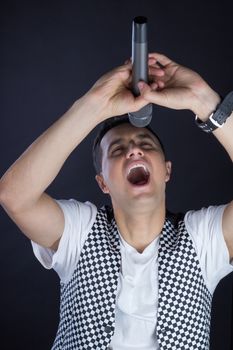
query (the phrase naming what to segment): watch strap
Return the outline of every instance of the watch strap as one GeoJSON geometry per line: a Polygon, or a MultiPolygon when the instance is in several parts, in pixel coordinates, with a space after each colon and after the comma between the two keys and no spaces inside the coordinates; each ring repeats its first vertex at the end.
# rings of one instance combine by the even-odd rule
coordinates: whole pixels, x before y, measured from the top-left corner
{"type": "Polygon", "coordinates": [[[218,128],[223,126],[227,119],[231,114],[233,110],[233,91],[226,96],[218,106],[216,110],[210,115],[208,119],[204,122],[196,116],[195,119],[196,124],[204,131],[209,133],[213,131],[218,128]]]}
{"type": "Polygon", "coordinates": [[[199,119],[197,115],[196,115],[195,119],[196,125],[200,128],[205,132],[209,133],[214,131],[214,130],[218,128],[218,126],[214,123],[213,123],[211,119],[214,113],[212,113],[208,119],[204,122],[200,119],[199,119]]]}

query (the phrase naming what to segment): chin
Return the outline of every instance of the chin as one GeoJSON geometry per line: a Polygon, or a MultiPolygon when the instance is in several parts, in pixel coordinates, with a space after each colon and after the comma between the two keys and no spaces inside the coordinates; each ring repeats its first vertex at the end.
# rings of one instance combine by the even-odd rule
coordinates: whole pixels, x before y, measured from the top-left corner
{"type": "Polygon", "coordinates": [[[149,199],[153,200],[157,196],[155,190],[155,188],[151,186],[145,185],[141,186],[130,186],[130,190],[126,192],[128,193],[130,198],[135,199],[143,199],[147,200],[149,199]]]}

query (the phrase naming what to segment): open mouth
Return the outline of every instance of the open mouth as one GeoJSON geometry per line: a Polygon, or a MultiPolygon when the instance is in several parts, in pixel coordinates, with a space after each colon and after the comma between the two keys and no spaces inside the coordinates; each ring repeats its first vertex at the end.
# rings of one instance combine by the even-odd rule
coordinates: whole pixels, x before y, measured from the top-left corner
{"type": "Polygon", "coordinates": [[[127,179],[132,185],[141,186],[145,185],[147,184],[149,180],[150,174],[148,170],[145,166],[140,164],[141,165],[135,165],[130,168],[128,172],[127,179]]]}

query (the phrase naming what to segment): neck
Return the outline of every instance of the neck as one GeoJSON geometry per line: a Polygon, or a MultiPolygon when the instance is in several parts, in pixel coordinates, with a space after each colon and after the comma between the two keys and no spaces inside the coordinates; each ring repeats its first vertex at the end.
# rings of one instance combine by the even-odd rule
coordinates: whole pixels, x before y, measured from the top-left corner
{"type": "Polygon", "coordinates": [[[159,206],[153,208],[149,210],[138,210],[130,208],[128,211],[122,210],[118,208],[114,208],[114,214],[117,225],[120,232],[123,238],[132,246],[140,252],[142,252],[160,233],[163,227],[165,219],[165,213],[166,211],[165,206],[165,202],[159,206]]]}

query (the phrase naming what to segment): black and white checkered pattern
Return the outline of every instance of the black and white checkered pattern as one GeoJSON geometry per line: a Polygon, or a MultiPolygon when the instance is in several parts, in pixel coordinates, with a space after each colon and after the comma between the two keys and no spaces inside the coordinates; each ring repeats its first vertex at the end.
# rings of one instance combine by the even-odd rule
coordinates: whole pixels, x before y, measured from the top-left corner
{"type": "Polygon", "coordinates": [[[105,210],[99,210],[96,220],[92,229],[88,236],[81,254],[79,262],[70,282],[62,287],[61,294],[60,321],[59,327],[56,339],[52,349],[61,350],[101,349],[106,349],[109,345],[114,332],[115,324],[115,307],[118,279],[121,263],[120,247],[117,228],[114,220],[109,219],[105,210]]]}
{"type": "Polygon", "coordinates": [[[192,240],[185,227],[184,220],[180,221],[177,228],[168,219],[165,224],[160,238],[159,255],[158,254],[159,265],[158,269],[159,273],[159,293],[157,323],[157,336],[161,349],[172,350],[176,349],[183,350],[205,350],[209,349],[209,341],[210,321],[212,296],[205,285],[197,255],[192,240]]]}
{"type": "MultiPolygon", "coordinates": [[[[70,281],[65,285],[61,285],[60,322],[56,338],[52,350],[107,350],[114,332],[115,322],[115,308],[118,280],[121,264],[121,258],[119,238],[117,228],[111,211],[105,207],[98,211],[96,220],[83,247],[79,262],[70,281]]],[[[198,260],[191,240],[185,228],[182,220],[177,230],[170,221],[166,220],[161,236],[159,252],[159,302],[157,335],[161,350],[181,350],[185,349],[194,350],[207,349],[209,329],[211,296],[204,284],[198,260]]]]}

